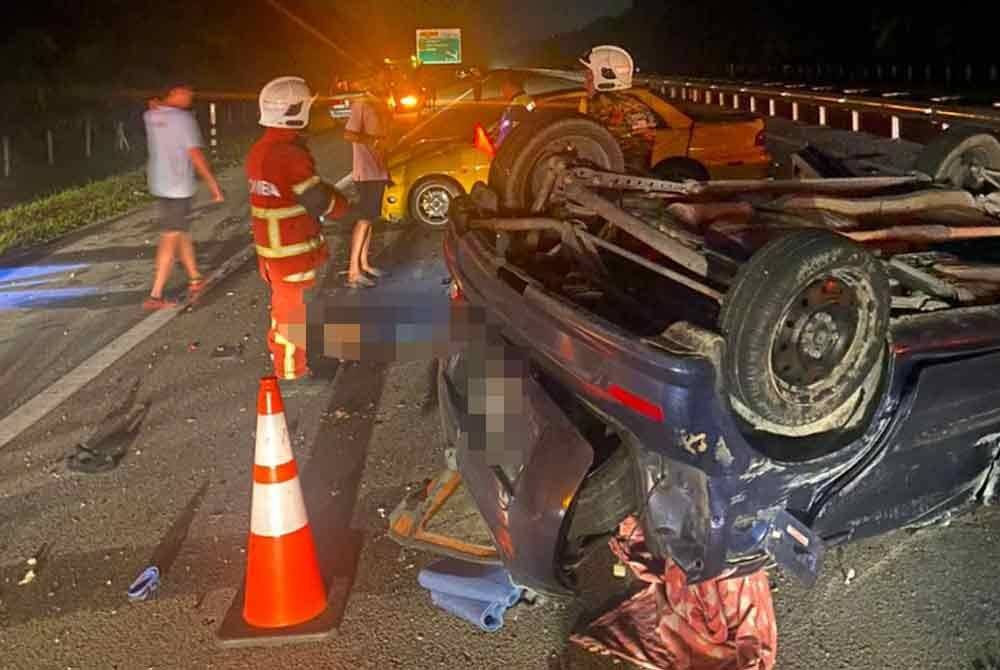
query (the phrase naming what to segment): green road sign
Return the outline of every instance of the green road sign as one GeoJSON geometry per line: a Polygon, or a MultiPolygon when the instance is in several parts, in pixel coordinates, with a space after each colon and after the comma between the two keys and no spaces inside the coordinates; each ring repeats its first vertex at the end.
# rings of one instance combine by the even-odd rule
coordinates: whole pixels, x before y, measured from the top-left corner
{"type": "Polygon", "coordinates": [[[462,62],[461,43],[461,29],[417,29],[416,34],[416,43],[417,57],[422,64],[458,64],[462,62]]]}

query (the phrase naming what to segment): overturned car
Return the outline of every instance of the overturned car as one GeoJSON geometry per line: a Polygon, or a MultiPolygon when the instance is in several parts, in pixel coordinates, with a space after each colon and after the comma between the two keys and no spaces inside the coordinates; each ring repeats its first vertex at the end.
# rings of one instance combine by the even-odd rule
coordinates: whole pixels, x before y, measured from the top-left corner
{"type": "Polygon", "coordinates": [[[989,133],[954,129],[926,147],[913,172],[902,176],[739,181],[676,182],[623,173],[622,151],[608,132],[587,118],[571,115],[522,124],[501,147],[486,183],[454,202],[443,248],[468,345],[441,365],[438,389],[444,432],[456,450],[458,469],[493,538],[499,557],[520,583],[548,593],[573,593],[575,565],[628,514],[637,513],[651,548],[674,559],[692,582],[745,574],[776,563],[810,584],[821,569],[825,548],[902,527],[924,524],[995,496],[1000,431],[1000,282],[1000,143],[989,133]]]}

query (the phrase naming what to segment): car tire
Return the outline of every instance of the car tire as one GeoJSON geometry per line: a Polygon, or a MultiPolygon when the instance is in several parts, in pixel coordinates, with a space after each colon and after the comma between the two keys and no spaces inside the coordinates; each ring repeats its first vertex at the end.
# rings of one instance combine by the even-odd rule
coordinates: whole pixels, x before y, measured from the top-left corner
{"type": "Polygon", "coordinates": [[[686,157],[673,157],[665,160],[656,165],[653,170],[655,177],[663,180],[681,182],[688,180],[701,181],[710,181],[710,175],[706,167],[697,161],[686,157]]]}
{"type": "Polygon", "coordinates": [[[977,128],[957,128],[940,135],[924,147],[918,156],[914,166],[916,170],[929,176],[936,182],[956,188],[978,190],[985,186],[985,180],[972,174],[970,167],[975,166],[1000,170],[1000,141],[993,135],[977,128]]]}
{"type": "Polygon", "coordinates": [[[636,489],[635,466],[628,446],[624,442],[600,464],[589,473],[583,482],[574,500],[566,533],[566,540],[571,545],[591,537],[603,536],[616,531],[621,521],[636,510],[636,489]]]}
{"type": "Polygon", "coordinates": [[[889,322],[890,292],[888,275],[879,261],[861,246],[840,235],[824,230],[796,231],[768,243],[743,265],[724,299],[719,320],[725,343],[722,374],[734,411],[756,429],[784,436],[798,437],[840,430],[868,404],[881,376],[889,322]]]}
{"type": "Polygon", "coordinates": [[[601,169],[617,172],[624,171],[624,158],[622,150],[614,136],[600,124],[581,114],[568,113],[554,117],[547,115],[524,122],[514,129],[500,147],[491,165],[488,184],[499,195],[502,208],[513,210],[523,210],[530,207],[543,173],[538,167],[547,158],[564,152],[601,169]]]}
{"type": "Polygon", "coordinates": [[[411,188],[407,197],[408,212],[410,220],[427,229],[438,230],[446,229],[450,222],[450,208],[454,199],[464,194],[462,187],[452,179],[442,176],[433,176],[422,179],[411,188]]]}

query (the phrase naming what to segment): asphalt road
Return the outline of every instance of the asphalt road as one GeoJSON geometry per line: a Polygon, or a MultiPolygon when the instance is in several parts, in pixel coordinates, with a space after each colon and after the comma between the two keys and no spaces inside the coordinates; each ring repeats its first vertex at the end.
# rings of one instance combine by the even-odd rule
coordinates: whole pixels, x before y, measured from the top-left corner
{"type": "MultiPolygon", "coordinates": [[[[402,550],[385,536],[386,515],[406,492],[442,467],[442,451],[429,362],[351,364],[323,392],[287,400],[288,417],[312,524],[344,615],[339,629],[325,642],[262,649],[220,650],[214,636],[241,583],[249,515],[257,379],[269,370],[265,343],[267,296],[249,263],[208,294],[202,303],[133,349],[95,381],[0,452],[0,669],[271,668],[275,667],[596,669],[622,666],[567,644],[567,633],[596,615],[623,585],[611,577],[608,551],[598,552],[584,568],[582,601],[516,606],[498,633],[484,634],[434,608],[416,581],[417,571],[432,559],[425,554],[402,550]],[[64,457],[107,417],[133,380],[140,380],[139,398],[151,407],[135,438],[121,437],[126,456],[114,471],[85,476],[66,470],[64,457]],[[169,557],[157,599],[130,605],[126,587],[154,557],[169,557]],[[231,358],[213,356],[218,344],[243,348],[231,358]]],[[[1000,513],[985,508],[942,527],[896,533],[834,551],[817,586],[806,590],[775,573],[779,669],[1000,668],[988,659],[1000,655],[1000,590],[995,586],[1000,513]]],[[[77,346],[100,347],[87,339],[53,351],[41,321],[24,321],[8,330],[2,353],[9,363],[33,356],[73,357],[77,346]]],[[[439,239],[433,234],[397,229],[376,239],[376,248],[393,245],[392,266],[398,271],[417,261],[441,272],[439,239]]],[[[94,337],[108,338],[135,319],[136,300],[92,314],[78,306],[94,337]]],[[[808,137],[871,161],[870,140],[823,133],[808,137]]],[[[332,139],[320,168],[339,178],[348,147],[332,139]]],[[[24,394],[26,381],[49,372],[43,365],[4,380],[6,386],[24,394]]],[[[136,257],[131,281],[148,279],[152,261],[136,257]]],[[[9,318],[59,319],[72,314],[48,308],[33,316],[9,313],[9,318]]],[[[99,231],[73,242],[97,254],[99,231]]],[[[344,268],[342,241],[335,240],[334,268],[344,268]]],[[[789,145],[799,129],[774,126],[789,145]]],[[[881,155],[912,149],[898,144],[877,148],[881,155]]]]}

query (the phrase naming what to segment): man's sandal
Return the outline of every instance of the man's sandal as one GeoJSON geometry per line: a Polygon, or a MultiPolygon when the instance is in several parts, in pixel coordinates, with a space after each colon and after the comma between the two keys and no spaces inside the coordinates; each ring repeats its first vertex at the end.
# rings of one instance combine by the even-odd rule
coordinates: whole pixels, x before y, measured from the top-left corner
{"type": "Polygon", "coordinates": [[[150,296],[143,302],[143,309],[147,311],[154,311],[176,307],[178,303],[175,301],[162,298],[158,298],[150,296]]]}

